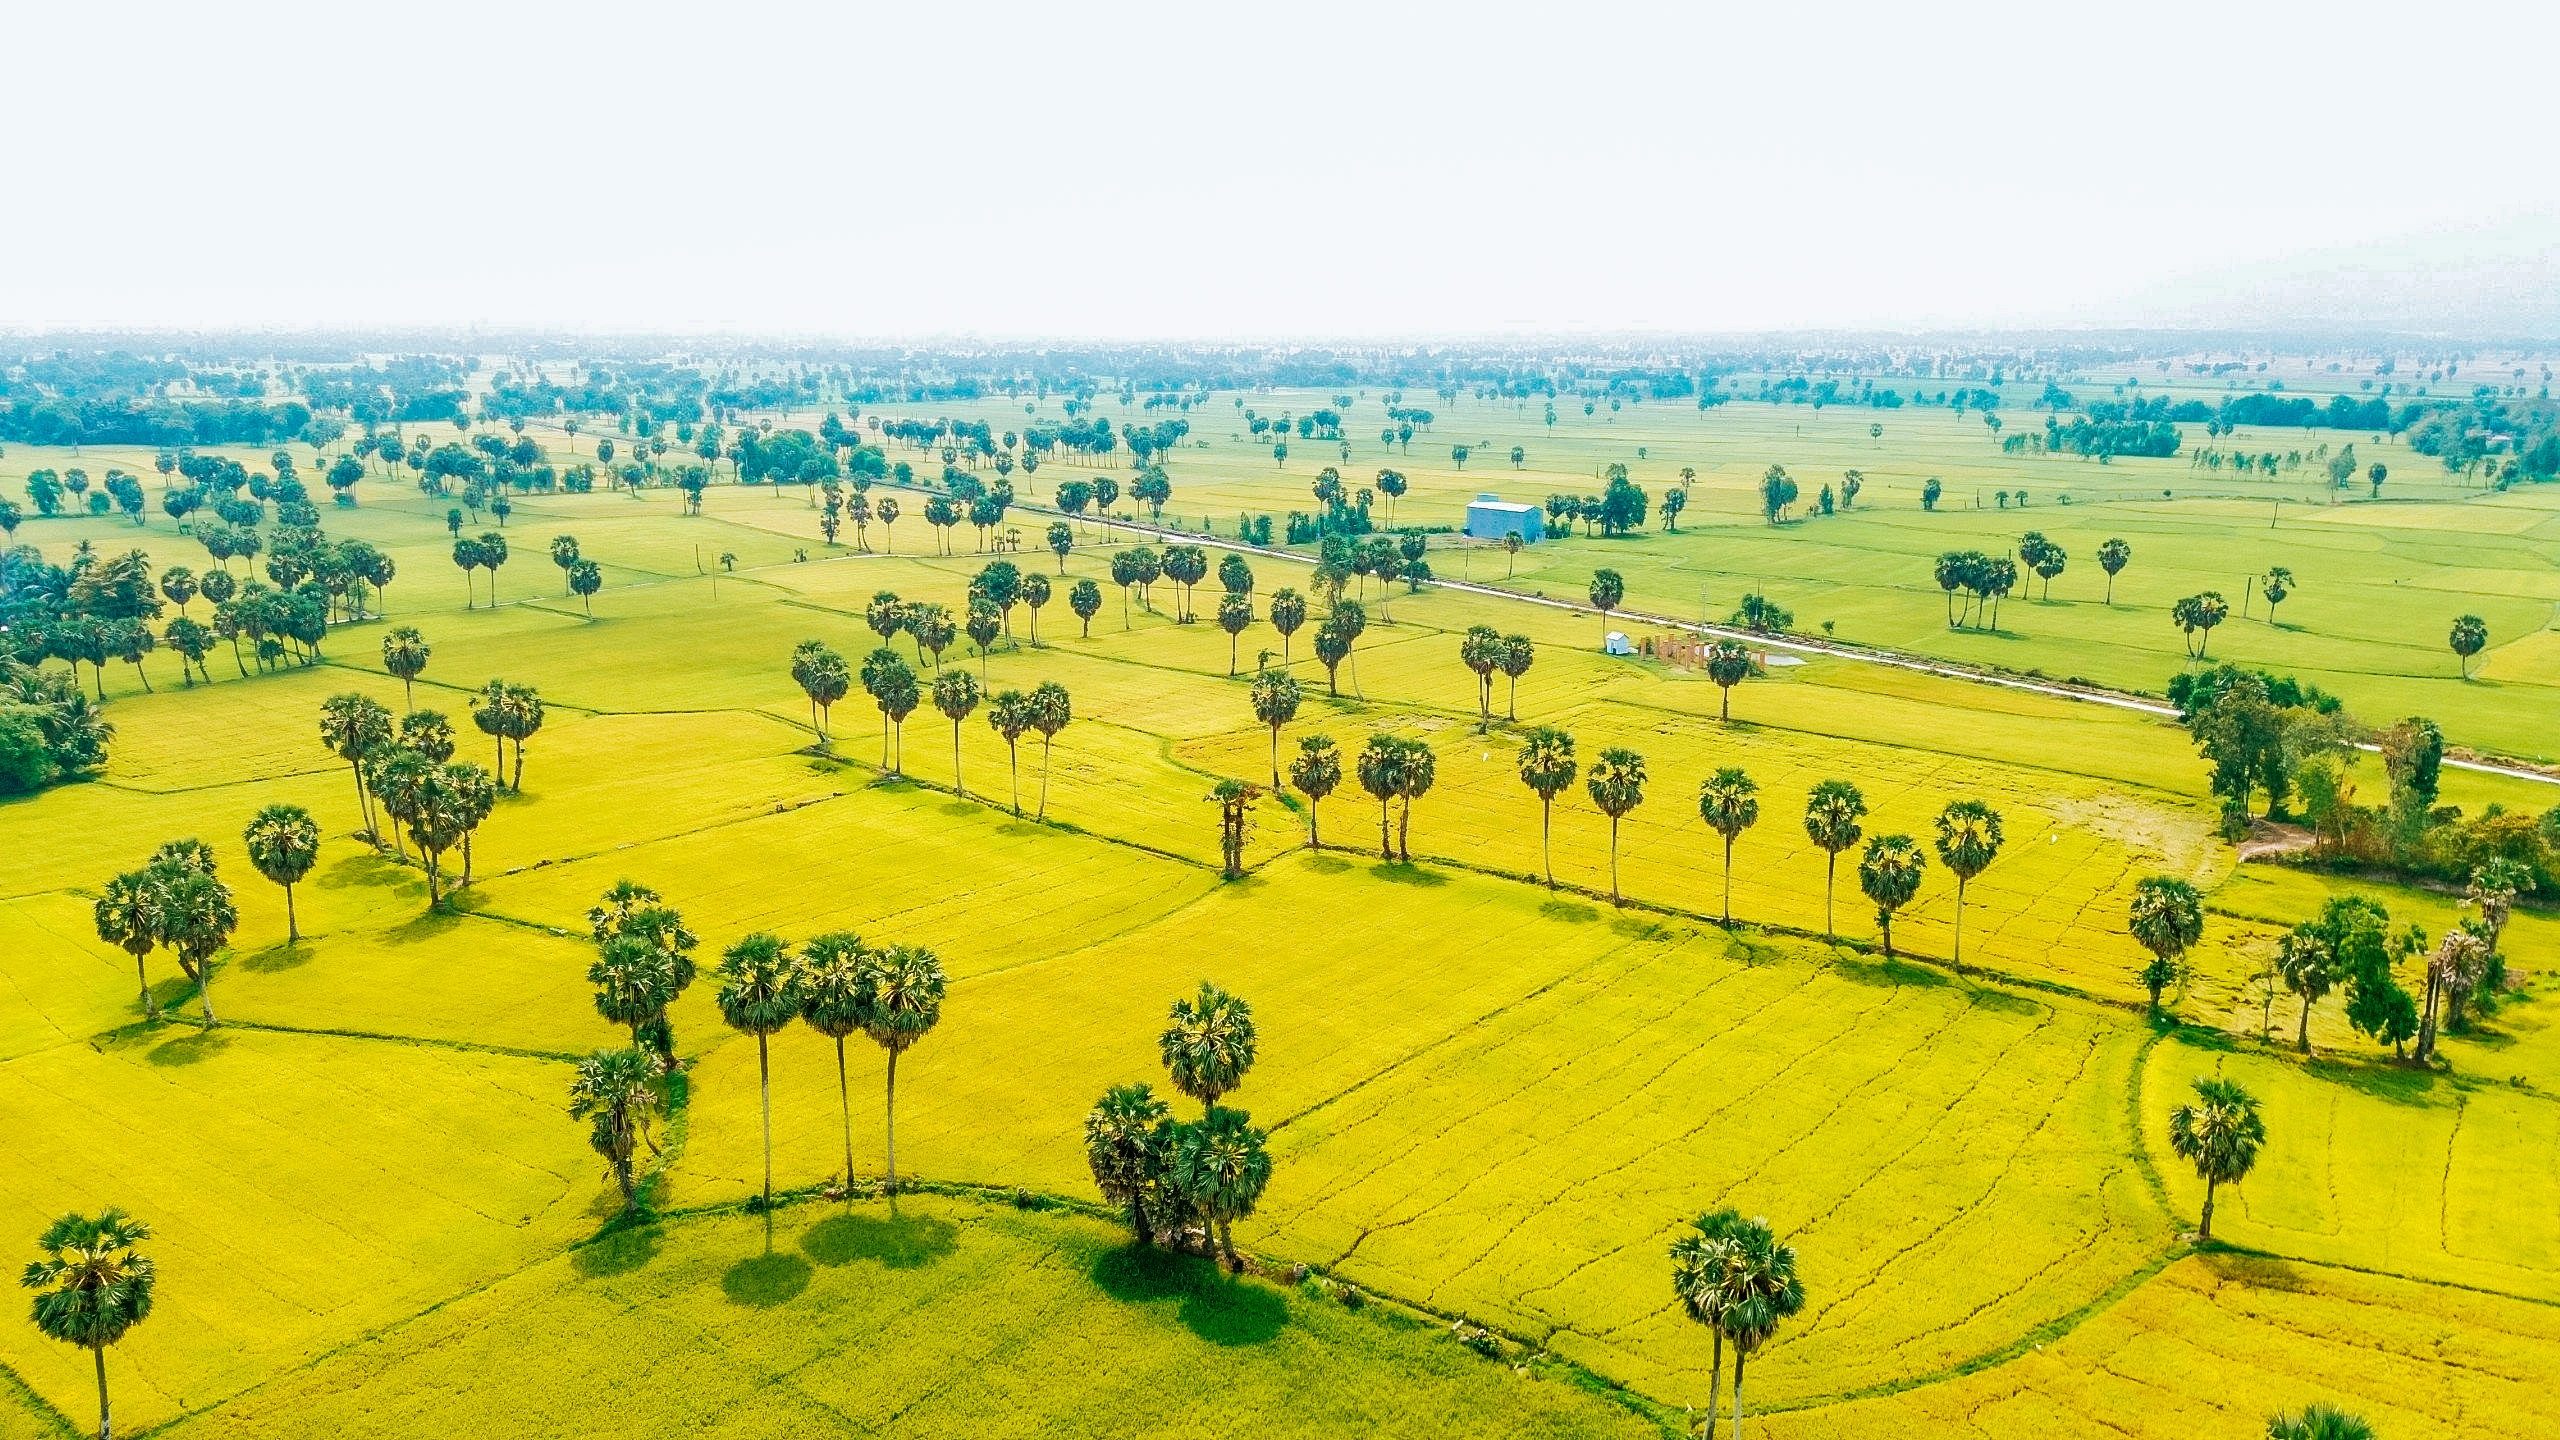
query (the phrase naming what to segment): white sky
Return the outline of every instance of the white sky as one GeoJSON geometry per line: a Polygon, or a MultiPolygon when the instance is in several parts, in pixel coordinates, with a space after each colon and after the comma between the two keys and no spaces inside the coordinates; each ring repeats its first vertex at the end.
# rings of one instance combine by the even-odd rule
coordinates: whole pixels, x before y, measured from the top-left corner
{"type": "Polygon", "coordinates": [[[2554,6],[2166,5],[1218,5],[541,4],[29,3],[0,19],[0,83],[18,136],[0,173],[0,328],[453,325],[894,335],[1254,336],[1993,325],[2125,319],[2131,297],[2239,264],[2557,212],[2549,95],[2514,78],[2560,39],[2554,6]]]}

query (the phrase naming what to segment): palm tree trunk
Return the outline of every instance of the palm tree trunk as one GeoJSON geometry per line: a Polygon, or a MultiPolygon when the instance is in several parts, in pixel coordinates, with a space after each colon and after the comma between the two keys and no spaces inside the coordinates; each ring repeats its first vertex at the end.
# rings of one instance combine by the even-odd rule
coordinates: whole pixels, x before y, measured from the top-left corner
{"type": "Polygon", "coordinates": [[[1542,796],[1542,832],[1541,837],[1542,865],[1547,883],[1551,890],[1556,886],[1552,871],[1551,838],[1552,797],[1542,796]]]}
{"type": "Polygon", "coordinates": [[[213,966],[211,957],[207,956],[202,962],[198,977],[200,1003],[207,1027],[217,1025],[218,1021],[210,1002],[210,979],[213,966]]]}
{"type": "Polygon", "coordinates": [[[1709,1410],[1702,1434],[1712,1437],[1719,1408],[1719,1393],[1721,1386],[1721,1368],[1723,1344],[1723,1334],[1721,1329],[1713,1329],[1713,1355],[1709,1399],[1709,1410]]]}
{"type": "Polygon", "coordinates": [[[1020,818],[1019,787],[1018,749],[1015,742],[1008,739],[1009,763],[1011,770],[1011,780],[1012,812],[1020,818]]]}
{"type": "Polygon", "coordinates": [[[763,1196],[766,1206],[770,1208],[772,1197],[772,1171],[770,1125],[770,1088],[768,1042],[767,1036],[760,1031],[758,1035],[761,1101],[762,1105],[764,1168],[763,1196]]]}
{"type": "Polygon", "coordinates": [[[1953,963],[1957,973],[1962,974],[1961,938],[1966,884],[1965,877],[1960,876],[1958,897],[1953,936],[1953,963]]]}
{"type": "Polygon", "coordinates": [[[844,1036],[834,1036],[839,1073],[840,1107],[844,1136],[845,1182],[849,1188],[854,1176],[850,1129],[849,1094],[846,1070],[844,1036]]]}
{"type": "Polygon", "coordinates": [[[1826,865],[1826,940],[1836,942],[1834,915],[1834,897],[1836,885],[1836,873],[1837,851],[1828,851],[1826,865]]]}
{"type": "Polygon", "coordinates": [[[92,1345],[99,1396],[100,1417],[99,1424],[99,1440],[111,1440],[111,1416],[103,1345],[92,1345]]]}
{"type": "Polygon", "coordinates": [[[1613,814],[1611,818],[1610,859],[1613,904],[1623,904],[1619,886],[1617,857],[1618,849],[1619,818],[1613,814]]]}
{"type": "Polygon", "coordinates": [[[1391,821],[1390,798],[1381,796],[1381,849],[1382,859],[1392,862],[1395,856],[1391,835],[1391,821]]]}
{"type": "Polygon", "coordinates": [[[2214,1206],[2216,1182],[2215,1178],[2207,1177],[2207,1193],[2201,1211],[2198,1238],[2200,1242],[2211,1239],[2210,1230],[2214,1206]]]}
{"type": "Polygon", "coordinates": [[[1724,837],[1723,894],[1722,908],[1723,912],[1723,923],[1729,928],[1731,924],[1731,852],[1733,844],[1733,836],[1728,834],[1724,837]]]}
{"type": "Polygon", "coordinates": [[[1277,743],[1279,736],[1280,726],[1276,723],[1271,726],[1270,757],[1273,791],[1278,794],[1282,788],[1277,763],[1277,743]]]}
{"type": "Polygon", "coordinates": [[[1409,839],[1410,809],[1413,796],[1407,795],[1399,813],[1397,830],[1399,861],[1410,862],[1409,839]]]}
{"type": "Polygon", "coordinates": [[[2308,1018],[2313,1001],[2311,995],[2306,991],[2303,996],[2298,1033],[2298,1045],[2300,1052],[2307,1055],[2311,1049],[2308,1037],[2308,1018]]]}
{"type": "Polygon", "coordinates": [[[955,795],[965,796],[965,790],[962,783],[960,742],[960,723],[955,719],[953,727],[954,770],[955,778],[954,785],[955,795]]]}
{"type": "Polygon", "coordinates": [[[298,941],[298,922],[296,918],[292,884],[288,884],[283,887],[288,909],[288,942],[298,941]]]}
{"type": "Polygon", "coordinates": [[[885,1125],[887,1164],[887,1192],[894,1194],[897,1187],[896,1175],[894,1118],[895,1074],[899,1052],[893,1048],[888,1055],[886,1089],[886,1120],[885,1125]]]}
{"type": "Polygon", "coordinates": [[[1216,1224],[1220,1249],[1231,1272],[1240,1274],[1243,1268],[1232,1243],[1229,1219],[1221,1216],[1216,1224]]]}
{"type": "Polygon", "coordinates": [[[146,1007],[147,1018],[155,1022],[159,1017],[155,999],[149,985],[144,956],[137,954],[135,958],[137,967],[137,975],[142,999],[146,1007]]]}
{"type": "Polygon", "coordinates": [[[1732,1392],[1733,1414],[1733,1440],[1741,1440],[1743,1416],[1742,1389],[1744,1365],[1747,1355],[1737,1344],[1736,1351],[1736,1375],[1732,1392]]]}

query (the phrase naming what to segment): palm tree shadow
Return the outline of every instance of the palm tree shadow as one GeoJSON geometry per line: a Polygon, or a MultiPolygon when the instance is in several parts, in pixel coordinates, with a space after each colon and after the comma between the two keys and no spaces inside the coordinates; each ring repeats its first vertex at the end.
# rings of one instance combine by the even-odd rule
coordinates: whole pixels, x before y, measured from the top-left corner
{"type": "Polygon", "coordinates": [[[573,1253],[572,1266],[581,1276],[599,1278],[627,1273],[642,1267],[655,1258],[664,1238],[658,1226],[648,1225],[609,1230],[573,1253]]]}
{"type": "Polygon", "coordinates": [[[810,1263],[798,1254],[768,1252],[736,1263],[722,1277],[722,1290],[732,1303],[758,1308],[768,1308],[783,1304],[795,1298],[807,1288],[813,1273],[810,1263]]]}
{"type": "Polygon", "coordinates": [[[1270,1286],[1227,1274],[1213,1261],[1149,1247],[1116,1246],[1100,1254],[1090,1272],[1096,1284],[1116,1299],[1132,1304],[1179,1301],[1178,1319],[1199,1338],[1226,1347],[1267,1344],[1286,1326],[1288,1314],[1286,1299],[1270,1286]]]}
{"type": "Polygon", "coordinates": [[[1841,978],[1859,984],[1884,988],[1917,987],[1942,987],[1953,983],[1951,977],[1919,965],[1912,964],[1897,957],[1869,961],[1844,951],[1830,965],[1831,972],[1841,978]]]}
{"type": "Polygon", "coordinates": [[[309,962],[315,952],[304,942],[287,940],[239,958],[239,962],[245,970],[257,973],[273,973],[297,968],[309,962]]]}
{"type": "Polygon", "coordinates": [[[1310,854],[1301,861],[1302,867],[1314,873],[1332,875],[1344,873],[1352,868],[1351,862],[1329,854],[1310,854]]]}
{"type": "Polygon", "coordinates": [[[810,1227],[799,1239],[800,1251],[821,1266],[835,1267],[861,1260],[872,1260],[889,1269],[915,1269],[930,1265],[956,1250],[957,1228],[941,1218],[847,1212],[833,1216],[810,1227]]]}
{"type": "Polygon", "coordinates": [[[1426,888],[1437,888],[1451,883],[1447,876],[1423,868],[1412,861],[1381,862],[1370,867],[1369,872],[1373,877],[1386,882],[1426,888]]]}
{"type": "Polygon", "coordinates": [[[195,1065],[220,1054],[230,1046],[232,1039],[230,1033],[220,1030],[198,1030],[170,1038],[153,1047],[144,1057],[149,1064],[161,1067],[182,1067],[195,1065]]]}

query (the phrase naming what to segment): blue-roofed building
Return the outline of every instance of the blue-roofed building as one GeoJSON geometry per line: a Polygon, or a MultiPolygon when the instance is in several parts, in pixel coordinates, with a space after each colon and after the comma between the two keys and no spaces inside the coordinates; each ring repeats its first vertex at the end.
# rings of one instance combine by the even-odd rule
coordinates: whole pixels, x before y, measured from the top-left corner
{"type": "Polygon", "coordinates": [[[1539,506],[1502,500],[1486,491],[1468,505],[1465,532],[1471,538],[1494,540],[1516,534],[1526,543],[1538,543],[1544,536],[1544,514],[1539,506]]]}

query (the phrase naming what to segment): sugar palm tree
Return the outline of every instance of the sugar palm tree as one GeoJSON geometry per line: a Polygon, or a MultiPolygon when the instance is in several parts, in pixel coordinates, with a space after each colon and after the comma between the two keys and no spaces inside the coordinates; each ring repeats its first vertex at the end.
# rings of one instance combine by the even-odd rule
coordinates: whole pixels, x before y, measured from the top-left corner
{"type": "Polygon", "coordinates": [[[1051,754],[1055,737],[1071,722],[1073,713],[1070,693],[1061,683],[1044,680],[1034,688],[1029,697],[1033,712],[1032,723],[1041,734],[1043,745],[1041,785],[1037,818],[1044,820],[1051,767],[1051,754]]]}
{"type": "Polygon", "coordinates": [[[198,984],[200,1006],[207,1026],[218,1023],[210,1002],[210,980],[214,954],[226,944],[238,921],[230,890],[211,873],[210,868],[157,861],[151,868],[161,907],[156,929],[163,942],[175,950],[183,970],[198,984]]]}
{"type": "Polygon", "coordinates": [[[1404,762],[1403,743],[1396,737],[1378,732],[1371,735],[1356,762],[1357,778],[1364,790],[1381,804],[1381,858],[1391,862],[1396,858],[1391,829],[1393,799],[1398,792],[1400,767],[1404,762]]]}
{"type": "Polygon", "coordinates": [[[146,869],[123,873],[105,884],[93,906],[93,920],[100,939],[126,950],[136,961],[138,982],[147,1018],[155,1022],[160,1017],[147,975],[147,957],[161,942],[162,903],[152,873],[146,869]]]}
{"type": "Polygon", "coordinates": [[[1517,681],[1532,668],[1536,655],[1534,643],[1527,635],[1513,634],[1502,637],[1499,668],[1509,681],[1506,715],[1507,720],[1516,722],[1517,681]]]}
{"type": "Polygon", "coordinates": [[[404,711],[414,711],[414,682],[427,666],[432,648],[415,626],[398,626],[386,633],[382,642],[382,657],[385,670],[404,684],[404,711]]]}
{"type": "Polygon", "coordinates": [[[303,879],[316,862],[320,835],[316,821],[300,806],[279,803],[263,807],[248,825],[243,837],[251,863],[266,878],[283,888],[288,909],[288,941],[299,941],[292,887],[303,879]]]}
{"type": "Polygon", "coordinates": [[[2238,1184],[2252,1168],[2267,1135],[2256,1099],[2236,1083],[2208,1075],[2192,1081],[2197,1101],[2178,1107],[2169,1118],[2169,1138],[2173,1152],[2191,1163],[2207,1187],[2200,1217],[2198,1241],[2210,1241],[2216,1187],[2224,1183],[2238,1184]]]}
{"type": "Polygon", "coordinates": [[[1554,886],[1551,855],[1552,801],[1572,784],[1578,772],[1574,736],[1556,726],[1538,726],[1527,733],[1516,761],[1521,780],[1540,798],[1542,809],[1541,842],[1543,870],[1551,890],[1554,886]]]}
{"type": "Polygon", "coordinates": [[[1730,722],[1730,697],[1734,687],[1750,676],[1753,667],[1749,651],[1737,641],[1719,640],[1709,647],[1704,666],[1709,677],[1720,689],[1720,721],[1730,722]]]}
{"type": "Polygon", "coordinates": [[[1731,862],[1733,846],[1740,833],[1755,824],[1760,816],[1756,783],[1739,767],[1722,767],[1701,784],[1699,799],[1701,817],[1723,838],[1723,924],[1731,925],[1731,862]]]}
{"type": "Polygon", "coordinates": [[[1327,734],[1301,737],[1299,754],[1293,758],[1289,774],[1290,784],[1307,796],[1311,848],[1322,850],[1317,816],[1321,800],[1337,789],[1342,778],[1342,760],[1337,744],[1327,734]]]}
{"type": "Polygon", "coordinates": [[[849,1186],[854,1176],[845,1038],[863,1029],[869,1003],[864,991],[864,963],[868,953],[859,936],[848,932],[832,932],[811,938],[803,948],[800,964],[801,1017],[811,1028],[833,1040],[839,1075],[840,1108],[844,1145],[844,1179],[849,1186]]]}
{"type": "Polygon", "coordinates": [[[1193,1209],[1214,1229],[1218,1247],[1229,1269],[1240,1274],[1244,1266],[1232,1243],[1231,1221],[1250,1215],[1268,1183],[1272,1167],[1263,1132],[1254,1128],[1245,1112],[1213,1107],[1202,1123],[1179,1130],[1172,1180],[1193,1209]]]}
{"type": "Polygon", "coordinates": [[[1859,866],[1860,887],[1867,898],[1875,904],[1886,957],[1892,959],[1891,925],[1896,912],[1916,895],[1925,871],[1926,857],[1911,836],[1889,835],[1870,838],[1859,866]]]}
{"type": "Polygon", "coordinates": [[[1963,910],[1968,882],[1989,866],[2004,842],[2000,816],[1979,799],[1968,799],[1949,803],[1937,818],[1935,846],[1942,864],[1957,877],[1958,888],[1954,940],[1954,966],[1962,973],[1961,944],[1963,910]]]}
{"type": "Polygon", "coordinates": [[[962,780],[960,734],[962,722],[978,707],[981,694],[977,679],[962,669],[937,672],[931,688],[932,701],[939,712],[951,721],[953,727],[954,793],[966,796],[962,780]]]}
{"type": "Polygon", "coordinates": [[[893,1194],[896,1188],[895,1133],[895,1084],[899,1056],[937,1025],[948,980],[940,961],[929,949],[901,944],[868,953],[862,966],[863,1028],[887,1054],[886,1109],[887,1187],[893,1194]]]}
{"type": "Polygon", "coordinates": [[[2324,1403],[2314,1403],[2295,1413],[2270,1416],[2267,1429],[2268,1440],[2375,1440],[2376,1431],[2362,1418],[2324,1403]]]}
{"type": "Polygon", "coordinates": [[[678,989],[672,954],[639,934],[614,933],[600,941],[598,958],[591,963],[587,979],[595,986],[594,1005],[600,1016],[610,1023],[623,1025],[630,1031],[633,1048],[655,1048],[664,1058],[671,1050],[671,1036],[664,1032],[666,1007],[673,1002],[678,989]]]}
{"type": "Polygon", "coordinates": [[[1868,811],[1859,788],[1844,780],[1833,779],[1820,782],[1810,792],[1803,824],[1808,838],[1826,853],[1826,940],[1837,940],[1832,899],[1836,889],[1837,856],[1864,837],[1859,821],[1868,811]]]}
{"type": "Polygon", "coordinates": [[[1273,790],[1280,790],[1281,780],[1277,757],[1277,745],[1282,727],[1295,718],[1302,699],[1302,690],[1298,681],[1284,669],[1265,668],[1257,672],[1251,683],[1250,698],[1254,715],[1270,731],[1270,753],[1273,790]]]}
{"type": "Polygon", "coordinates": [[[2150,1010],[2157,1015],[2162,990],[2176,980],[2183,957],[2200,939],[2202,926],[2200,895],[2192,884],[2176,877],[2152,876],[2139,881],[2129,906],[2129,928],[2134,938],[2154,956],[2138,977],[2148,990],[2150,1010]]]}
{"type": "Polygon", "coordinates": [[[798,971],[788,945],[774,934],[759,932],[746,936],[727,950],[718,971],[722,982],[716,999],[724,1020],[734,1029],[755,1036],[758,1045],[764,1157],[763,1204],[772,1204],[772,1182],[769,1036],[788,1025],[799,1014],[798,971]]]}
{"type": "Polygon", "coordinates": [[[589,1144],[606,1159],[627,1207],[635,1195],[634,1160],[641,1143],[656,1154],[652,1123],[665,1109],[663,1073],[654,1057],[637,1048],[597,1051],[579,1061],[571,1089],[570,1116],[591,1121],[589,1144]]]}
{"type": "Polygon", "coordinates": [[[46,1258],[29,1264],[21,1276],[21,1285],[35,1292],[33,1322],[46,1337],[92,1351],[99,1390],[99,1440],[113,1440],[104,1351],[152,1314],[157,1272],[153,1261],[136,1250],[151,1229],[113,1206],[94,1217],[70,1213],[54,1221],[37,1240],[46,1258]]]}
{"type": "Polygon", "coordinates": [[[1030,695],[1018,690],[1008,689],[993,696],[987,710],[989,724],[1007,744],[1011,782],[1011,805],[1014,815],[1020,817],[1018,747],[1019,740],[1034,728],[1038,716],[1030,695]]]}
{"type": "Polygon", "coordinates": [[[1238,1087],[1255,1061],[1258,1035],[1248,1002],[1204,980],[1195,998],[1175,1001],[1171,1008],[1168,1027],[1160,1034],[1160,1057],[1177,1089],[1202,1103],[1205,1111],[1215,1111],[1218,1100],[1238,1087]]]}
{"type": "Polygon", "coordinates": [[[366,758],[393,742],[393,722],[387,708],[368,696],[351,692],[330,697],[321,708],[320,731],[324,743],[351,766],[358,792],[360,810],[368,835],[379,841],[364,773],[366,758]]]}
{"type": "Polygon", "coordinates": [[[1401,800],[1397,824],[1397,857],[1400,862],[1410,863],[1409,830],[1414,801],[1432,788],[1436,780],[1436,753],[1425,740],[1413,739],[1400,741],[1401,759],[1394,772],[1397,794],[1401,800]]]}
{"type": "Polygon", "coordinates": [[[1730,1239],[1746,1221],[1736,1209],[1725,1207],[1702,1215],[1670,1246],[1674,1289],[1689,1317],[1710,1329],[1713,1347],[1708,1409],[1700,1434],[1711,1435],[1719,1410],[1719,1395],[1725,1336],[1721,1321],[1728,1300],[1723,1280],[1730,1239]]]}
{"type": "Polygon", "coordinates": [[[1621,746],[1605,749],[1590,768],[1585,785],[1592,800],[1610,819],[1610,866],[1613,903],[1621,903],[1617,866],[1618,836],[1621,819],[1641,802],[1647,775],[1642,756],[1621,746]]]}
{"type": "Polygon", "coordinates": [[[1781,1321],[1801,1311],[1805,1297],[1797,1273],[1794,1247],[1779,1242],[1765,1220],[1753,1219],[1740,1222],[1725,1242],[1720,1287],[1724,1299],[1717,1326],[1734,1347],[1736,1372],[1733,1388],[1734,1438],[1740,1440],[1742,1431],[1744,1374],[1747,1361],[1774,1333],[1781,1321]]]}
{"type": "Polygon", "coordinates": [[[1152,1223],[1147,1208],[1148,1192],[1167,1167],[1169,1107],[1144,1082],[1111,1088],[1085,1119],[1085,1140],[1088,1165],[1105,1200],[1128,1208],[1134,1238],[1141,1247],[1153,1240],[1152,1223]]]}

